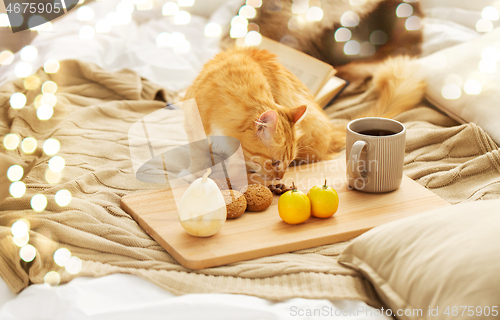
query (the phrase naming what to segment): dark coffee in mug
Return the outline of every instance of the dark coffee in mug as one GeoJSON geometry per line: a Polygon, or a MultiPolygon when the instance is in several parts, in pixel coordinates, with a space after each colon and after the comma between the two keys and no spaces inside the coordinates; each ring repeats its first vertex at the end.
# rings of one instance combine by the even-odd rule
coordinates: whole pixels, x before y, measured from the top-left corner
{"type": "Polygon", "coordinates": [[[370,130],[360,131],[359,134],[367,135],[372,136],[386,136],[393,135],[396,133],[394,132],[382,129],[372,129],[370,130]]]}

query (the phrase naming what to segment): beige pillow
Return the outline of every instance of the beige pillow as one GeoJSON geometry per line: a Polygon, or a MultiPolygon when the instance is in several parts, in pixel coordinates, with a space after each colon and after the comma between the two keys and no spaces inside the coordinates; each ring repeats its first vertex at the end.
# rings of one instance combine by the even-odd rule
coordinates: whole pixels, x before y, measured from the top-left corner
{"type": "Polygon", "coordinates": [[[500,318],[500,200],[489,200],[444,207],[377,227],[365,233],[353,241],[339,257],[339,262],[358,270],[370,280],[382,300],[392,311],[397,319],[471,319],[500,318]]]}
{"type": "Polygon", "coordinates": [[[461,123],[473,122],[481,127],[494,139],[496,143],[500,144],[500,95],[500,27],[477,38],[437,52],[419,59],[427,84],[426,98],[439,109],[461,123]]]}

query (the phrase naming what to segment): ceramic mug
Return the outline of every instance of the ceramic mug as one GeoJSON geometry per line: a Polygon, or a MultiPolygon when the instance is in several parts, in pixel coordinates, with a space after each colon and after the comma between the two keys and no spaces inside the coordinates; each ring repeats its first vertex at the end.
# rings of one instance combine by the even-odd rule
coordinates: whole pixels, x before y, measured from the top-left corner
{"type": "Polygon", "coordinates": [[[393,191],[399,187],[401,183],[403,174],[403,166],[405,151],[405,145],[406,131],[404,125],[395,120],[385,118],[371,117],[353,120],[347,126],[346,141],[347,181],[350,188],[366,192],[377,193],[393,191]]]}

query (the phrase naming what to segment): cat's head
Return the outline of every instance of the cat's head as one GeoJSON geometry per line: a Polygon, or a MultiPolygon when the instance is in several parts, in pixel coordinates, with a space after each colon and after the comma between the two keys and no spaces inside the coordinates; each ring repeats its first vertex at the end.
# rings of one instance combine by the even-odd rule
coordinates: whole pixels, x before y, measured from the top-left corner
{"type": "Polygon", "coordinates": [[[290,163],[297,157],[297,139],[296,124],[300,122],[305,116],[308,107],[304,105],[294,108],[285,108],[280,106],[276,106],[276,110],[269,110],[262,113],[258,118],[254,120],[254,135],[256,139],[260,140],[261,144],[258,144],[261,150],[255,149],[247,163],[250,172],[257,173],[262,177],[268,179],[281,179],[290,163]]]}

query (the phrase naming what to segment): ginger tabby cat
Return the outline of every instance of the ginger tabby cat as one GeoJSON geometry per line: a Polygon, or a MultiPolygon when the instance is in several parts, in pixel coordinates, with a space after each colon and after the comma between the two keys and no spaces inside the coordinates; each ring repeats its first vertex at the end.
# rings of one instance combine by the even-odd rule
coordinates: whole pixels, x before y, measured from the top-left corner
{"type": "MultiPolygon", "coordinates": [[[[237,138],[241,143],[248,173],[256,173],[264,179],[281,179],[290,163],[295,160],[310,162],[329,159],[345,146],[345,126],[333,126],[323,111],[316,103],[306,86],[278,62],[275,55],[267,51],[254,48],[235,48],[220,53],[207,63],[192,85],[188,89],[184,100],[195,98],[206,135],[218,136],[223,135],[237,138]]],[[[411,98],[404,98],[403,104],[396,88],[402,82],[387,72],[387,79],[378,79],[382,86],[380,102],[371,113],[383,116],[389,112],[391,116],[403,111],[421,99],[423,86],[418,79],[414,80],[414,88],[405,91],[411,98]]],[[[197,165],[196,156],[192,150],[189,172],[194,173],[206,169],[197,165]]],[[[386,69],[391,70],[403,63],[396,60],[386,69]]]]}

